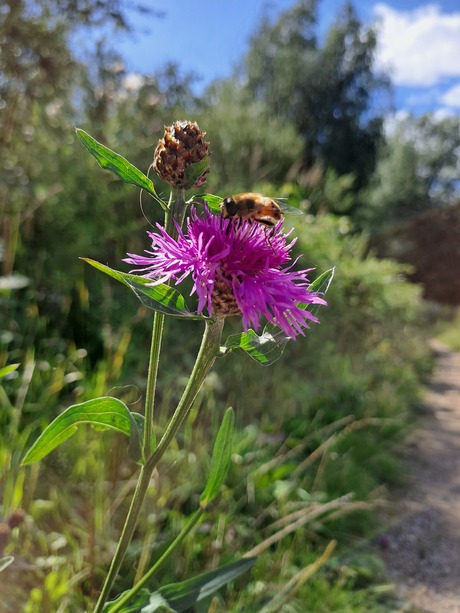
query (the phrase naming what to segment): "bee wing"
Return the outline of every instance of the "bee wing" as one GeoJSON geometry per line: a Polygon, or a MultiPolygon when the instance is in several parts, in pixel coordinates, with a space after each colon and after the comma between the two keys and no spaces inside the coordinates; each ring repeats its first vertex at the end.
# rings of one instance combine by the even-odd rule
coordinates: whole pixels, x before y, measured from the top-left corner
{"type": "Polygon", "coordinates": [[[277,198],[277,203],[284,214],[291,215],[298,215],[296,216],[304,215],[304,212],[297,208],[291,206],[283,202],[280,202],[277,198]]]}

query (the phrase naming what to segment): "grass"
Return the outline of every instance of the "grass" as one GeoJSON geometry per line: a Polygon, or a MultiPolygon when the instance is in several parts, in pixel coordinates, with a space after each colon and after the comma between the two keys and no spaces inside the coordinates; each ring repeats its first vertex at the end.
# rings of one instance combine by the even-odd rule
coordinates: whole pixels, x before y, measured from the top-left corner
{"type": "MultiPolygon", "coordinates": [[[[377,511],[390,487],[401,482],[401,470],[395,454],[411,421],[411,409],[418,401],[421,383],[431,364],[420,327],[421,315],[417,290],[400,280],[398,265],[362,257],[364,242],[337,232],[337,223],[326,218],[298,229],[299,237],[316,253],[319,270],[330,267],[329,258],[341,263],[329,298],[330,306],[307,337],[289,345],[282,359],[266,370],[242,356],[232,355],[218,362],[197,399],[189,421],[155,473],[142,518],[116,585],[117,593],[125,589],[158,558],[195,509],[207,475],[214,436],[226,406],[235,407],[238,427],[230,473],[219,499],[187,541],[186,546],[160,570],[150,588],[185,578],[252,552],[259,556],[251,575],[237,581],[195,610],[244,611],[300,611],[325,612],[398,611],[371,539],[379,531],[377,511]]],[[[35,321],[28,320],[28,336],[10,335],[2,362],[21,362],[21,368],[2,383],[0,392],[5,408],[0,417],[0,480],[3,517],[19,506],[27,512],[26,522],[12,533],[3,551],[25,564],[24,572],[12,565],[4,571],[0,597],[6,613],[57,612],[76,613],[91,608],[111,557],[133,490],[137,467],[129,461],[128,442],[111,434],[82,429],[41,463],[26,470],[19,468],[20,458],[47,422],[68,405],[111,392],[136,410],[142,410],[146,352],[149,342],[150,314],[114,294],[117,311],[131,312],[120,325],[103,327],[104,350],[97,360],[56,334],[54,339],[37,307],[35,321]]],[[[182,388],[197,342],[197,323],[173,322],[167,326],[160,372],[157,427],[160,433],[182,388]]],[[[229,334],[238,323],[228,321],[229,334]]],[[[21,316],[11,313],[11,322],[21,316]]]]}

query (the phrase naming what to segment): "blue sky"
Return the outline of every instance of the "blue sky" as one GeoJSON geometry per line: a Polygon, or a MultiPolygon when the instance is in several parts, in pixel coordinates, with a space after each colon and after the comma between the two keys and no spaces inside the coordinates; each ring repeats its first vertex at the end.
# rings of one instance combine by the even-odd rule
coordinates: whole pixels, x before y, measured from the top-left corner
{"type": "MultiPolygon", "coordinates": [[[[149,0],[149,5],[165,14],[163,18],[132,16],[137,32],[134,36],[120,38],[115,45],[126,59],[127,69],[132,73],[150,74],[158,70],[168,61],[176,61],[184,72],[193,72],[202,79],[198,84],[202,87],[214,79],[229,76],[247,49],[249,38],[256,31],[260,18],[265,12],[274,17],[294,4],[296,0],[230,0],[219,2],[215,0],[149,0]]],[[[380,43],[377,55],[377,66],[390,69],[395,89],[394,103],[398,111],[410,111],[417,114],[434,110],[439,115],[460,113],[460,0],[444,0],[434,3],[409,0],[374,2],[355,0],[353,3],[362,21],[369,24],[379,21],[380,43]]],[[[319,32],[325,32],[344,2],[340,0],[319,0],[319,32]]]]}

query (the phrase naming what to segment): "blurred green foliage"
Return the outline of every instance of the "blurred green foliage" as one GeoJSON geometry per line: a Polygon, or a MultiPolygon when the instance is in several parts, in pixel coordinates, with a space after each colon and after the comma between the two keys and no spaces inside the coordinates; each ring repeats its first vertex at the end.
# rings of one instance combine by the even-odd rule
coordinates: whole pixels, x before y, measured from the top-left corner
{"type": "MultiPolygon", "coordinates": [[[[93,603],[133,491],[135,466],[129,462],[125,440],[109,434],[82,430],[38,467],[19,469],[20,458],[46,424],[69,404],[110,393],[141,412],[152,315],[127,291],[78,260],[79,256],[94,258],[117,268],[126,251],[141,253],[148,245],[144,231],[161,218],[159,207],[147,196],[126,185],[100,169],[72,135],[76,123],[146,172],[164,124],[186,117],[199,122],[211,142],[213,161],[208,190],[221,195],[247,189],[287,198],[306,213],[294,223],[300,267],[315,267],[314,275],[336,265],[336,275],[318,324],[287,348],[283,358],[267,370],[236,353],[218,361],[197,400],[190,419],[152,483],[147,509],[116,587],[122,591],[167,547],[196,505],[209,468],[212,437],[227,405],[236,409],[238,434],[230,476],[219,502],[182,551],[162,571],[158,584],[188,576],[238,556],[286,530],[285,536],[263,549],[251,580],[238,580],[220,597],[229,611],[259,611],[303,568],[316,560],[331,538],[339,541],[337,551],[306,584],[299,587],[283,610],[304,612],[307,600],[313,609],[344,612],[398,610],[387,594],[386,579],[368,539],[377,531],[375,505],[402,476],[397,456],[432,361],[423,339],[427,326],[418,288],[404,281],[405,267],[369,254],[367,237],[356,226],[372,231],[384,222],[456,197],[453,175],[459,138],[457,121],[407,120],[407,130],[384,140],[382,112],[372,106],[378,91],[388,92],[386,77],[373,72],[375,33],[361,25],[350,6],[340,14],[322,44],[318,43],[315,1],[299,2],[275,23],[264,21],[253,39],[239,75],[211,85],[201,98],[193,92],[193,77],[171,63],[161,73],[135,78],[127,73],[121,58],[96,38],[90,67],[74,56],[69,41],[74,27],[87,28],[113,17],[118,26],[127,24],[122,3],[45,1],[31,2],[9,2],[0,13],[1,39],[0,212],[3,282],[0,291],[0,366],[20,361],[20,368],[0,381],[0,497],[3,517],[18,506],[28,511],[25,525],[14,529],[4,551],[29,564],[27,572],[7,567],[8,595],[0,585],[0,600],[7,611],[81,611],[93,603]],[[29,284],[12,290],[9,274],[23,274],[29,284]]],[[[167,321],[156,412],[158,431],[162,430],[191,370],[202,329],[199,322],[167,321]]],[[[236,317],[225,324],[229,333],[241,331],[236,317]]],[[[159,193],[167,194],[166,187],[154,178],[159,193]]]]}
{"type": "Polygon", "coordinates": [[[387,141],[382,144],[375,172],[365,193],[366,206],[357,211],[357,217],[371,228],[390,228],[394,224],[428,210],[439,208],[442,215],[442,205],[455,202],[459,197],[459,187],[458,180],[460,169],[459,145],[460,141],[460,118],[455,116],[443,118],[424,116],[417,119],[409,116],[395,121],[390,127],[387,141]]]}

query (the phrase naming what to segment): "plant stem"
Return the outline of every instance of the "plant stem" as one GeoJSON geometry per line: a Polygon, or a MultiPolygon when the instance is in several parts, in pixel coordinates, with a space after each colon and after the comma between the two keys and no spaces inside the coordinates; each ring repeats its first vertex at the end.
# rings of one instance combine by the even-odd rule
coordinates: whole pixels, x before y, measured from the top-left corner
{"type": "MultiPolygon", "coordinates": [[[[100,613],[108,597],[111,588],[118,572],[135,529],[148,488],[154,466],[148,469],[144,464],[141,468],[135,491],[115,553],[94,611],[94,613],[100,613]]],[[[155,311],[153,323],[146,392],[145,409],[145,421],[143,443],[143,458],[145,462],[150,456],[152,448],[154,407],[156,386],[164,324],[164,314],[155,311]]],[[[165,219],[165,230],[171,236],[176,237],[178,232],[175,222],[181,226],[184,220],[186,211],[185,190],[176,188],[172,192],[172,197],[170,207],[165,219]]]]}
{"type": "Polygon", "coordinates": [[[219,352],[224,321],[223,317],[206,321],[206,326],[201,345],[192,373],[175,412],[168,425],[156,449],[141,468],[138,481],[118,545],[98,601],[93,613],[101,613],[117,574],[120,568],[125,554],[137,524],[144,500],[147,493],[153,471],[188,414],[199,391],[219,352]]]}
{"type": "MultiPolygon", "coordinates": [[[[143,456],[144,460],[149,457],[152,447],[152,440],[153,418],[156,386],[163,330],[164,322],[164,314],[155,311],[153,324],[148,373],[146,392],[145,411],[145,423],[143,445],[143,456]]],[[[177,237],[178,232],[174,219],[181,227],[186,213],[185,193],[183,189],[173,189],[171,204],[165,219],[165,231],[172,237],[177,237]]]]}
{"type": "Polygon", "coordinates": [[[164,562],[173,552],[176,548],[185,538],[200,520],[204,513],[204,509],[199,508],[195,511],[189,519],[187,523],[178,535],[163,554],[139,581],[136,585],[123,595],[111,610],[111,613],[117,613],[121,608],[125,604],[147,583],[164,562]]]}
{"type": "Polygon", "coordinates": [[[164,453],[169,444],[174,437],[177,431],[187,416],[200,389],[215,360],[219,353],[221,339],[224,322],[224,318],[217,318],[215,319],[206,321],[206,327],[199,352],[192,372],[181,399],[157,447],[145,465],[146,469],[153,470],[164,453]]]}
{"type": "Polygon", "coordinates": [[[152,448],[153,420],[155,394],[163,330],[164,320],[164,314],[160,312],[156,311],[154,315],[150,353],[147,383],[146,389],[144,433],[143,442],[143,457],[144,461],[150,454],[152,448]]]}

